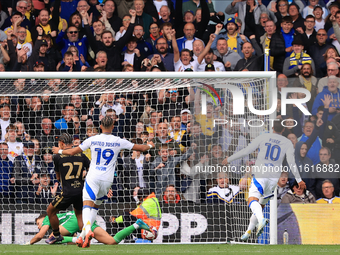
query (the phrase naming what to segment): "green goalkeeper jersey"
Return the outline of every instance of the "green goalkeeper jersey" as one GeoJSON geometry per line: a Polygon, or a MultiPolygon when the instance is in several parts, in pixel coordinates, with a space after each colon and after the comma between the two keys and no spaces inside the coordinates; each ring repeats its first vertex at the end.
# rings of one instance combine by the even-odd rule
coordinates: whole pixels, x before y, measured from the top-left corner
{"type": "MultiPolygon", "coordinates": [[[[77,218],[74,211],[69,211],[69,212],[57,214],[57,216],[59,220],[59,225],[61,225],[72,235],[75,233],[80,232],[78,224],[77,218]]],[[[43,221],[42,226],[48,225],[51,230],[50,222],[48,216],[46,216],[43,221]]],[[[100,227],[96,224],[98,223],[95,221],[92,226],[91,230],[93,231],[96,227],[100,227]]]]}

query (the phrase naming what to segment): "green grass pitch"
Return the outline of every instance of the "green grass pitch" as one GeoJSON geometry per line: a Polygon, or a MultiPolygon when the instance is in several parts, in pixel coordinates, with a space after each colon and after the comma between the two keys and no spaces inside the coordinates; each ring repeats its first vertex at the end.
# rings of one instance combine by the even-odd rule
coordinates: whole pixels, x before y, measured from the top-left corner
{"type": "Polygon", "coordinates": [[[64,255],[71,254],[96,254],[100,255],[109,254],[203,254],[207,255],[214,254],[250,254],[271,254],[276,255],[280,254],[284,255],[295,254],[306,254],[310,255],[315,254],[339,254],[340,250],[340,246],[298,245],[265,245],[219,244],[177,244],[175,245],[120,245],[116,246],[94,245],[87,249],[82,249],[72,245],[33,245],[29,246],[15,245],[0,245],[0,254],[60,254],[64,255]]]}

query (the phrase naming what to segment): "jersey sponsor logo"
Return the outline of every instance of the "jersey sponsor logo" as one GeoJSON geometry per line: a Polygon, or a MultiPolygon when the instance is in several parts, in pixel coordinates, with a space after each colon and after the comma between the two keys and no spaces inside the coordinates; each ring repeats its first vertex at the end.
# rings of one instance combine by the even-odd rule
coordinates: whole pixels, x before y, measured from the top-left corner
{"type": "Polygon", "coordinates": [[[96,170],[102,171],[106,171],[108,169],[106,167],[102,166],[96,166],[96,170]]]}

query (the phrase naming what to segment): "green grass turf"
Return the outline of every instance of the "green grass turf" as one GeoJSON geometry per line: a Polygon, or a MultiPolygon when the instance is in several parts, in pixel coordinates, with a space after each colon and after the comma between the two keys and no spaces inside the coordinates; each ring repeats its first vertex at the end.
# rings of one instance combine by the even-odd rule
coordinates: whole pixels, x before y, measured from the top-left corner
{"type": "Polygon", "coordinates": [[[115,246],[93,245],[87,249],[82,249],[72,245],[34,245],[30,246],[14,245],[0,245],[0,254],[61,254],[65,255],[70,254],[96,254],[100,255],[109,254],[189,254],[204,254],[208,255],[213,254],[262,254],[282,254],[286,255],[295,254],[306,254],[310,255],[317,254],[339,254],[340,250],[340,246],[296,245],[266,245],[220,244],[177,244],[175,245],[121,245],[115,246]]]}

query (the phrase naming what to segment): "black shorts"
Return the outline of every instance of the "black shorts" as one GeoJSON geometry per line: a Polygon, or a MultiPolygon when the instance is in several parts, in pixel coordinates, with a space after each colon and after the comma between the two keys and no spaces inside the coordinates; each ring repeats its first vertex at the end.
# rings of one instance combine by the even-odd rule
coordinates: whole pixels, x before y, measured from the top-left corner
{"type": "Polygon", "coordinates": [[[51,203],[54,208],[61,210],[65,210],[71,205],[73,205],[73,208],[77,210],[82,210],[83,205],[82,194],[80,194],[76,196],[68,196],[66,197],[62,195],[64,194],[60,194],[56,196],[51,203]]]}

